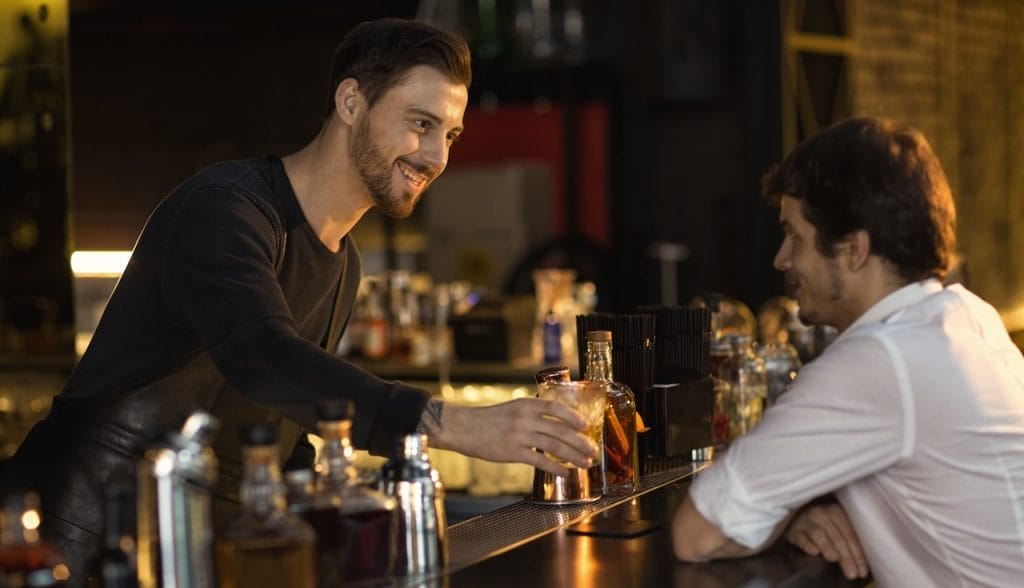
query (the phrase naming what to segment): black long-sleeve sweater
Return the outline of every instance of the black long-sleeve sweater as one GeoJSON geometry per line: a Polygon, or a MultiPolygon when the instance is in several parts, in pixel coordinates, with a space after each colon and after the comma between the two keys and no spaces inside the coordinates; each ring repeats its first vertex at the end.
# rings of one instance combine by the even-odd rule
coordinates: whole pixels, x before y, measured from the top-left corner
{"type": "Polygon", "coordinates": [[[151,214],[86,352],[73,371],[47,418],[34,428],[12,462],[43,497],[44,531],[76,562],[94,546],[102,527],[101,506],[103,485],[121,469],[137,464],[146,442],[179,425],[186,413],[198,407],[213,414],[223,425],[214,444],[220,473],[213,491],[214,521],[224,521],[235,509],[241,466],[239,428],[254,421],[278,422],[284,458],[295,445],[303,429],[314,428],[316,402],[330,398],[349,398],[355,402],[354,443],[378,453],[390,452],[398,436],[414,431],[427,399],[427,392],[400,383],[384,381],[333,354],[351,310],[360,278],[359,256],[352,239],[346,236],[337,254],[326,248],[305,219],[279,157],[220,163],[202,170],[173,191],[151,214]]]}

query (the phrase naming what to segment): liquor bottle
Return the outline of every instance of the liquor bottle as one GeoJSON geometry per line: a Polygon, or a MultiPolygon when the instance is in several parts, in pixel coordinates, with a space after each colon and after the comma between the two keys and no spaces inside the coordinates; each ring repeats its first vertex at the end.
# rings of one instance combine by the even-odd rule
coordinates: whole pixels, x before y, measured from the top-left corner
{"type": "Polygon", "coordinates": [[[716,338],[711,341],[709,353],[709,369],[714,389],[714,407],[712,421],[712,439],[717,444],[726,444],[732,439],[730,432],[731,412],[731,386],[728,372],[726,368],[730,363],[734,354],[731,342],[726,338],[716,338]]]}
{"type": "Polygon", "coordinates": [[[302,510],[309,502],[313,494],[315,477],[312,469],[306,468],[288,470],[284,472],[284,477],[286,489],[286,500],[288,511],[300,516],[302,510]]]}
{"type": "Polygon", "coordinates": [[[603,494],[627,494],[639,488],[639,477],[637,439],[637,413],[634,395],[628,386],[614,380],[612,365],[612,332],[604,330],[586,332],[586,367],[583,379],[607,382],[606,407],[603,434],[603,450],[599,466],[601,489],[603,494]]]}
{"type": "Polygon", "coordinates": [[[735,439],[746,434],[760,420],[767,392],[767,379],[765,363],[753,350],[753,338],[748,335],[732,335],[729,337],[733,348],[733,355],[723,366],[723,375],[728,378],[730,389],[730,438],[735,439]]]}
{"type": "Polygon", "coordinates": [[[87,584],[90,588],[138,588],[139,584],[136,563],[136,497],[133,485],[134,478],[114,478],[104,487],[105,509],[105,517],[103,546],[98,556],[93,560],[87,584]]]}
{"type": "Polygon", "coordinates": [[[362,326],[364,330],[362,342],[362,352],[367,359],[380,360],[387,357],[390,343],[388,337],[389,325],[387,318],[384,304],[382,300],[383,296],[380,290],[382,287],[378,281],[368,281],[368,290],[366,294],[365,308],[362,314],[362,326]]]}
{"type": "Polygon", "coordinates": [[[394,500],[375,490],[358,484],[354,461],[354,450],[350,438],[354,407],[350,401],[322,402],[318,407],[318,432],[323,441],[316,465],[316,484],[308,503],[297,507],[300,516],[314,527],[317,538],[316,567],[320,586],[325,588],[389,576],[394,564],[396,522],[394,500]]]}
{"type": "Polygon", "coordinates": [[[256,424],[243,429],[243,446],[244,466],[240,492],[242,511],[226,528],[217,542],[217,569],[221,588],[246,588],[256,586],[284,586],[300,588],[312,588],[315,584],[315,535],[312,528],[302,520],[288,513],[285,507],[285,491],[281,477],[275,427],[270,424],[256,424]]]}
{"type": "Polygon", "coordinates": [[[560,321],[558,315],[550,308],[544,319],[544,323],[542,327],[543,359],[544,363],[549,363],[561,361],[562,357],[562,330],[560,321]]]}

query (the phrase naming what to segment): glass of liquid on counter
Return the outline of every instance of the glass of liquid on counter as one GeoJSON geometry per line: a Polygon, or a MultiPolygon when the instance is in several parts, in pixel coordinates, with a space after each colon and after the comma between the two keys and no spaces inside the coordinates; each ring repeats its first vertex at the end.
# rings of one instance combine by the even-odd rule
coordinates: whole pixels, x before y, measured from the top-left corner
{"type": "MultiPolygon", "coordinates": [[[[587,428],[584,432],[598,447],[602,447],[602,433],[606,403],[606,395],[607,387],[606,383],[598,381],[555,381],[549,380],[539,384],[539,398],[557,401],[577,411],[587,421],[587,428]]],[[[573,467],[561,457],[548,455],[553,459],[569,467],[573,467]]]]}

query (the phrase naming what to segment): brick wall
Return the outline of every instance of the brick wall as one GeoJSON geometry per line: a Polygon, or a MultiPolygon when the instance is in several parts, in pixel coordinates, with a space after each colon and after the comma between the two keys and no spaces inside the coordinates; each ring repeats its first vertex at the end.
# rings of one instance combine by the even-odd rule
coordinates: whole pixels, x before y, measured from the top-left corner
{"type": "MultiPolygon", "coordinates": [[[[969,286],[1001,309],[1010,324],[1012,311],[1024,305],[1024,73],[1024,40],[1019,32],[1024,21],[1024,4],[1016,0],[863,0],[858,3],[855,34],[860,48],[852,65],[854,113],[890,116],[920,128],[928,137],[946,168],[958,206],[960,252],[967,257],[969,286]]],[[[1008,325],[1013,329],[1024,328],[1024,322],[1008,325]]]]}

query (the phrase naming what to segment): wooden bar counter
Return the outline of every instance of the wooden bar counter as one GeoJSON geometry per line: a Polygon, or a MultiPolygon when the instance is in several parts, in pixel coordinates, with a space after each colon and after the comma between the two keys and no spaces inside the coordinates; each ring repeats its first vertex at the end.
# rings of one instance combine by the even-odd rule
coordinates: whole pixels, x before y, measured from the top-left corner
{"type": "Polygon", "coordinates": [[[669,527],[672,513],[684,497],[690,480],[702,466],[694,465],[644,476],[640,492],[628,497],[605,497],[585,505],[558,506],[535,504],[526,500],[448,527],[451,562],[447,575],[431,585],[455,588],[509,586],[534,588],[557,587],[681,587],[710,588],[783,586],[787,587],[832,588],[868,585],[865,581],[852,582],[845,580],[838,566],[805,554],[781,540],[766,552],[755,557],[698,564],[678,562],[672,552],[669,527]]]}

